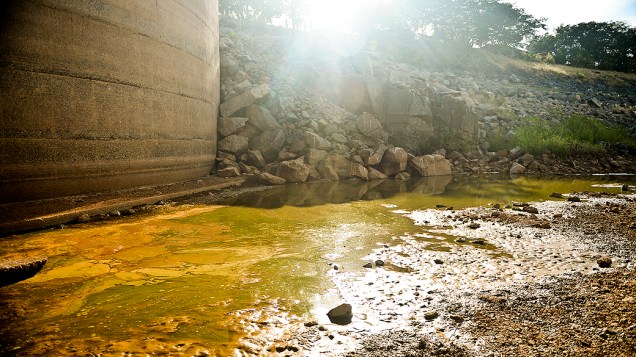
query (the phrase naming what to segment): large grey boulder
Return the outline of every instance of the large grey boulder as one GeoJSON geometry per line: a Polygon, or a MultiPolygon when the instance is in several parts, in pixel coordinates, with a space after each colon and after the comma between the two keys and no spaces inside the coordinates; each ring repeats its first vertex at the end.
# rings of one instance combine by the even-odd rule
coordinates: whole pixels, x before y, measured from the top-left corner
{"type": "Polygon", "coordinates": [[[268,95],[271,91],[270,87],[266,84],[262,84],[247,91],[221,104],[220,107],[221,117],[229,117],[238,111],[251,105],[255,103],[262,98],[268,95]]]}
{"type": "Polygon", "coordinates": [[[281,185],[286,183],[286,180],[280,177],[267,173],[262,173],[258,175],[258,181],[263,184],[268,185],[281,185]]]}
{"type": "Polygon", "coordinates": [[[317,134],[307,131],[304,134],[305,141],[307,145],[311,148],[313,148],[321,150],[328,150],[332,148],[332,144],[327,140],[323,138],[317,134]]]}
{"type": "Polygon", "coordinates": [[[369,180],[380,179],[385,179],[388,177],[385,175],[381,172],[373,168],[368,168],[368,178],[369,180]]]}
{"type": "Polygon", "coordinates": [[[260,168],[264,167],[267,163],[260,150],[248,150],[248,163],[253,166],[260,168]]]}
{"type": "Polygon", "coordinates": [[[252,150],[259,150],[268,163],[276,160],[280,151],[285,143],[286,137],[282,130],[274,130],[272,131],[266,131],[252,139],[249,144],[249,148],[252,150]]]}
{"type": "Polygon", "coordinates": [[[408,161],[408,153],[403,149],[399,147],[396,147],[389,149],[385,152],[380,165],[379,170],[384,174],[388,176],[394,176],[401,172],[405,171],[407,167],[408,161]]]}
{"type": "Polygon", "coordinates": [[[349,176],[352,177],[361,179],[366,181],[369,179],[368,174],[368,170],[362,165],[358,163],[351,163],[350,165],[349,176]]]}
{"type": "Polygon", "coordinates": [[[326,151],[313,148],[309,148],[311,149],[308,149],[305,155],[305,162],[315,168],[317,168],[320,162],[321,162],[327,158],[328,154],[326,151]]]}
{"type": "Polygon", "coordinates": [[[219,134],[224,137],[234,134],[240,129],[246,125],[248,118],[236,117],[228,117],[230,118],[222,117],[218,117],[217,128],[219,134]]]}
{"type": "Polygon", "coordinates": [[[266,131],[271,130],[280,129],[280,125],[267,109],[257,105],[250,105],[246,111],[246,116],[249,118],[248,123],[261,131],[266,131]]]}
{"type": "Polygon", "coordinates": [[[435,176],[442,176],[451,174],[451,167],[450,162],[441,155],[435,154],[431,155],[426,155],[413,158],[409,162],[409,166],[415,170],[419,175],[424,177],[435,176]]]}
{"type": "Polygon", "coordinates": [[[380,122],[376,118],[373,114],[367,113],[365,112],[359,116],[356,122],[357,129],[364,135],[376,139],[380,140],[384,138],[384,131],[380,122]]]}
{"type": "Polygon", "coordinates": [[[331,153],[328,157],[330,161],[331,165],[337,174],[340,179],[349,178],[350,176],[350,172],[351,162],[343,156],[335,153],[331,153]]]}
{"type": "Polygon", "coordinates": [[[218,150],[230,153],[235,155],[243,153],[247,151],[248,147],[248,139],[245,137],[237,135],[230,135],[218,142],[218,150]]]}
{"type": "Polygon", "coordinates": [[[310,173],[308,166],[298,160],[292,160],[288,161],[285,161],[280,164],[277,171],[277,176],[278,176],[286,180],[286,182],[297,183],[302,183],[306,182],[310,173]]]}

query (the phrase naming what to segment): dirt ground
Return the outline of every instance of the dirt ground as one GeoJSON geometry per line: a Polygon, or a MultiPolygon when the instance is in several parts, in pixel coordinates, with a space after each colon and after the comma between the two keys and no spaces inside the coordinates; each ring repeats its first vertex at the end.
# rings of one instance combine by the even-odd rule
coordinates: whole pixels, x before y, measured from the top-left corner
{"type": "Polygon", "coordinates": [[[416,223],[426,227],[427,234],[445,231],[449,242],[462,243],[454,249],[421,250],[422,239],[379,249],[372,258],[386,261],[386,266],[376,267],[361,275],[339,274],[333,278],[340,292],[354,307],[354,322],[349,326],[305,324],[272,346],[271,353],[279,355],[379,356],[636,356],[636,224],[636,196],[582,193],[569,201],[564,198],[538,203],[522,203],[505,207],[473,208],[461,211],[432,210],[415,216],[416,223]]]}

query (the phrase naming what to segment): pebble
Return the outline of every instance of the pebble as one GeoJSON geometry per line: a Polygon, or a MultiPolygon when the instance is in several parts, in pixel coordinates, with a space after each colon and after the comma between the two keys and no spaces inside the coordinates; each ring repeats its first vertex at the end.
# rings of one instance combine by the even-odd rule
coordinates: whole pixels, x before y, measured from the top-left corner
{"type": "Polygon", "coordinates": [[[580,197],[576,196],[571,196],[567,198],[567,201],[572,202],[581,202],[581,201],[580,197]]]}
{"type": "Polygon", "coordinates": [[[472,229],[476,229],[480,227],[480,224],[475,222],[472,223],[467,226],[472,229]]]}
{"type": "Polygon", "coordinates": [[[612,264],[612,258],[608,256],[603,256],[597,260],[597,263],[600,268],[610,268],[612,264]]]}
{"type": "Polygon", "coordinates": [[[376,260],[375,263],[376,266],[379,267],[386,265],[384,264],[386,263],[382,260],[376,260]]]}
{"type": "Polygon", "coordinates": [[[434,259],[434,263],[440,265],[444,263],[441,259],[434,259]]]}
{"type": "Polygon", "coordinates": [[[89,215],[87,214],[81,214],[77,219],[78,222],[81,223],[85,223],[90,221],[91,219],[89,215]]]}
{"type": "Polygon", "coordinates": [[[425,319],[430,321],[435,319],[439,317],[439,313],[438,312],[433,310],[433,311],[426,312],[424,315],[425,319]]]}

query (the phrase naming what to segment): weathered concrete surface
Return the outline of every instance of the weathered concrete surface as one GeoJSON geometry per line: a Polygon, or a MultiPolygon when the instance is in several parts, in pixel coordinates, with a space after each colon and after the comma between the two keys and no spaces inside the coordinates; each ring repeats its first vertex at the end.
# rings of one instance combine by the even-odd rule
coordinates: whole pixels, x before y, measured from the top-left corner
{"type": "Polygon", "coordinates": [[[102,0],[89,2],[44,0],[24,1],[11,0],[0,3],[0,162],[0,202],[11,202],[180,181],[210,174],[216,154],[216,123],[219,99],[218,21],[217,0],[168,0],[148,1],[102,0]]]}

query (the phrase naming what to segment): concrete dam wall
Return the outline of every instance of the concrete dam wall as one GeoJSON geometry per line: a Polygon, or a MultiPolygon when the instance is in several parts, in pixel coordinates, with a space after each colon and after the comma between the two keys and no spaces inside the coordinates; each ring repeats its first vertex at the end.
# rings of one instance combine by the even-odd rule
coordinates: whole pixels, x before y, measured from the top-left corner
{"type": "Polygon", "coordinates": [[[172,182],[204,176],[212,171],[216,153],[216,130],[219,96],[218,5],[217,0],[3,0],[0,7],[0,202],[13,202],[172,182]]]}

